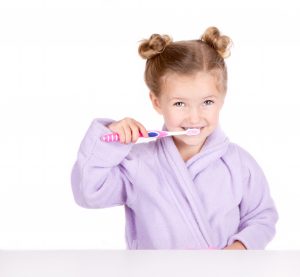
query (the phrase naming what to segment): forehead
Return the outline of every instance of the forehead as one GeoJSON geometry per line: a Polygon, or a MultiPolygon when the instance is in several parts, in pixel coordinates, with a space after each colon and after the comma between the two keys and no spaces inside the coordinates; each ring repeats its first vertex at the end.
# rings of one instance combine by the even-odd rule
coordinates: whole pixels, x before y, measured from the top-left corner
{"type": "Polygon", "coordinates": [[[169,74],[164,77],[161,91],[161,95],[168,99],[175,98],[173,97],[182,98],[202,98],[213,95],[217,97],[221,94],[220,93],[218,87],[218,82],[217,77],[212,74],[202,72],[198,72],[192,75],[181,75],[173,73],[169,74]]]}

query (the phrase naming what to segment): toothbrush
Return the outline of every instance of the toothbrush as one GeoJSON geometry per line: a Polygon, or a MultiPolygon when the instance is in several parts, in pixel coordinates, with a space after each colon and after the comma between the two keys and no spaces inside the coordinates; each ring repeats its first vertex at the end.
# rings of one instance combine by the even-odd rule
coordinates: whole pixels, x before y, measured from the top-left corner
{"type": "MultiPolygon", "coordinates": [[[[142,133],[140,131],[139,135],[140,137],[145,139],[145,143],[146,142],[158,139],[156,138],[160,138],[170,136],[185,135],[192,136],[197,135],[200,133],[200,129],[194,128],[189,128],[189,129],[182,131],[158,131],[150,130],[152,131],[147,131],[148,135],[148,137],[143,137],[142,133]]],[[[119,135],[118,133],[108,133],[110,134],[106,134],[100,137],[101,141],[108,142],[117,142],[120,140],[119,135]]],[[[139,142],[138,141],[143,142],[143,141],[139,139],[137,142],[138,144],[139,142]]]]}

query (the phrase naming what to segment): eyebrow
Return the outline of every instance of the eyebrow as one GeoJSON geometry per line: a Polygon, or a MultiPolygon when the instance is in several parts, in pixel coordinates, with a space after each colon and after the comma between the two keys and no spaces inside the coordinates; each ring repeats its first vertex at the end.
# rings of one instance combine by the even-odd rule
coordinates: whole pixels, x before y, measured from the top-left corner
{"type": "MultiPolygon", "coordinates": [[[[181,100],[190,100],[188,98],[178,97],[171,97],[173,98],[169,98],[169,100],[176,100],[174,99],[181,100]]],[[[212,98],[216,98],[216,96],[214,95],[208,95],[210,96],[206,96],[201,99],[212,98]]]]}

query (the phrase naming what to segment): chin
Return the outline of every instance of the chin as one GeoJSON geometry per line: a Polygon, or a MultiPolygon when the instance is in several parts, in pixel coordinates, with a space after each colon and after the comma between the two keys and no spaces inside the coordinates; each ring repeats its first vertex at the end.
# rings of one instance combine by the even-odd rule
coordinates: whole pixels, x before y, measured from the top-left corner
{"type": "Polygon", "coordinates": [[[203,139],[199,136],[201,135],[197,135],[195,136],[187,136],[183,138],[181,138],[177,137],[176,140],[178,140],[188,145],[193,146],[199,145],[203,139]]]}

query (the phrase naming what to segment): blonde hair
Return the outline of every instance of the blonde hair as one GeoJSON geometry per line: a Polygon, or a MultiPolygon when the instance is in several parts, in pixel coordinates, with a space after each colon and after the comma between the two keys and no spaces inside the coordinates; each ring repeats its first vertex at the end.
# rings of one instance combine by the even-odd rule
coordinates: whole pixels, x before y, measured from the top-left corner
{"type": "Polygon", "coordinates": [[[160,95],[163,78],[164,77],[171,73],[187,75],[191,75],[199,71],[212,74],[217,78],[219,91],[226,93],[227,87],[227,69],[224,60],[226,57],[230,56],[230,48],[232,44],[231,39],[227,36],[221,34],[217,27],[208,27],[199,40],[190,40],[173,42],[173,38],[167,35],[152,34],[149,39],[142,40],[138,49],[139,54],[142,58],[147,59],[144,76],[145,81],[148,87],[156,96],[160,95]]]}

